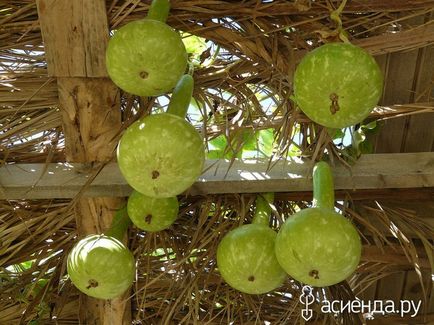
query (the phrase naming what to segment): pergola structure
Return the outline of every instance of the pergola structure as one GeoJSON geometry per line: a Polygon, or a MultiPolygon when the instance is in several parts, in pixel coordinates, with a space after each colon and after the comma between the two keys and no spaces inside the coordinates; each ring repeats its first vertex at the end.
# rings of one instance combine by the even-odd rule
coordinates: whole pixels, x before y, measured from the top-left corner
{"type": "MultiPolygon", "coordinates": [[[[289,100],[293,71],[300,59],[310,48],[333,38],[333,25],[328,18],[331,8],[340,4],[335,1],[173,1],[168,24],[178,29],[204,38],[226,50],[213,63],[195,68],[195,97],[202,105],[204,120],[201,131],[206,142],[222,134],[235,141],[239,130],[275,129],[275,152],[296,142],[293,129],[298,128],[303,139],[297,143],[301,154],[287,158],[275,153],[274,158],[208,160],[204,173],[192,187],[181,196],[180,216],[173,229],[152,236],[132,228],[125,240],[138,260],[138,276],[133,288],[119,299],[102,301],[80,294],[65,277],[65,257],[75,240],[87,234],[104,232],[110,224],[114,213],[132,191],[119,172],[115,158],[116,145],[124,129],[136,119],[151,112],[156,99],[135,97],[121,92],[108,77],[105,65],[105,53],[110,31],[130,21],[144,17],[151,1],[115,0],[8,0],[0,6],[0,115],[3,130],[0,134],[0,196],[1,204],[0,227],[0,284],[4,289],[0,294],[0,324],[116,324],[264,324],[294,324],[300,322],[299,288],[290,279],[279,292],[257,297],[242,295],[227,286],[215,270],[215,248],[223,234],[251,217],[250,205],[258,192],[276,192],[276,211],[271,223],[276,227],[297,207],[306,206],[311,199],[313,162],[322,156],[325,149],[330,153],[336,185],[337,207],[354,221],[363,237],[362,263],[352,279],[320,293],[329,298],[397,301],[406,300],[423,301],[419,315],[374,315],[372,321],[362,315],[322,315],[318,304],[312,324],[429,324],[434,322],[433,254],[434,226],[434,26],[433,21],[434,1],[348,1],[341,18],[352,42],[374,55],[385,77],[383,98],[368,120],[377,120],[378,131],[365,134],[371,152],[349,161],[327,132],[299,112],[289,100]],[[271,116],[259,111],[261,104],[251,91],[254,86],[268,88],[279,101],[271,116]],[[29,299],[28,291],[18,292],[46,274],[49,280],[29,299]],[[13,272],[10,267],[31,260],[36,260],[29,269],[13,272]],[[233,100],[206,89],[221,89],[234,95],[233,100]],[[211,118],[212,114],[222,116],[223,124],[211,118]],[[43,302],[47,312],[37,312],[43,302]],[[13,66],[22,59],[26,64],[13,66]]],[[[201,63],[210,57],[211,47],[201,52],[201,63]]]]}

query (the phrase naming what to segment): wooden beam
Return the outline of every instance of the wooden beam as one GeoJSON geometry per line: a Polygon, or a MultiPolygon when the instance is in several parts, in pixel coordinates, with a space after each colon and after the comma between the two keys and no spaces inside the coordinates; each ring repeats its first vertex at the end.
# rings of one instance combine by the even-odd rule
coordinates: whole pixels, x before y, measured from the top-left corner
{"type": "Polygon", "coordinates": [[[46,0],[37,0],[39,21],[44,42],[45,55],[49,75],[59,77],[108,77],[105,65],[105,51],[109,38],[107,16],[105,2],[101,1],[76,0],[72,1],[46,0]]]}
{"type": "MultiPolygon", "coordinates": [[[[233,193],[281,192],[292,193],[311,191],[312,185],[311,175],[312,163],[298,159],[277,161],[269,171],[268,161],[236,161],[232,164],[228,161],[207,161],[206,170],[198,180],[185,194],[194,195],[233,193]]],[[[386,189],[389,194],[398,189],[410,189],[417,196],[414,192],[414,188],[423,188],[425,198],[433,198],[434,178],[434,152],[418,153],[378,154],[365,155],[360,158],[351,170],[340,164],[333,167],[333,171],[335,182],[335,189],[350,195],[354,194],[358,191],[386,189]]],[[[3,166],[0,170],[0,199],[72,198],[77,194],[95,173],[97,166],[89,164],[53,163],[48,165],[42,164],[15,164],[3,166]]],[[[84,191],[84,195],[92,197],[96,196],[119,197],[127,196],[131,193],[131,189],[124,179],[115,163],[108,163],[99,173],[91,183],[84,191]]]]}
{"type": "MultiPolygon", "coordinates": [[[[120,96],[118,88],[108,79],[105,64],[105,52],[109,36],[106,5],[105,0],[37,0],[38,11],[49,74],[57,78],[59,97],[65,140],[66,157],[68,162],[83,163],[106,162],[111,160],[116,146],[116,137],[121,128],[120,96]]],[[[106,197],[99,195],[92,198],[79,198],[75,205],[77,229],[80,236],[102,233],[109,228],[114,214],[124,203],[122,198],[106,197]]],[[[131,324],[131,308],[130,293],[126,292],[123,296],[112,300],[99,300],[80,293],[78,315],[80,324],[131,324]]]]}

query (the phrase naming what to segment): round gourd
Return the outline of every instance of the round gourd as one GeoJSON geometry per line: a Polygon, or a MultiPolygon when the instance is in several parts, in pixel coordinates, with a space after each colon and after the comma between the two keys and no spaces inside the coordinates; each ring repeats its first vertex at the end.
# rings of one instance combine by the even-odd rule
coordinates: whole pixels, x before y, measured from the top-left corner
{"type": "Polygon", "coordinates": [[[379,67],[375,60],[364,50],[356,46],[345,43],[329,43],[310,52],[302,59],[295,72],[294,79],[294,96],[297,104],[304,113],[313,121],[324,126],[332,128],[344,128],[358,123],[364,120],[378,103],[382,92],[383,84],[383,78],[379,67]]]}
{"type": "Polygon", "coordinates": [[[103,235],[89,235],[78,242],[73,248],[67,258],[67,272],[73,284],[82,292],[89,296],[102,299],[112,299],[117,297],[124,293],[132,284],[135,276],[135,261],[131,252],[118,240],[112,237],[103,235]]]}
{"type": "Polygon", "coordinates": [[[129,23],[117,30],[109,41],[106,53],[106,64],[108,73],[113,82],[124,91],[141,96],[157,96],[171,91],[185,71],[187,64],[187,53],[185,47],[179,34],[166,24],[160,21],[151,19],[144,19],[129,23]]]}
{"type": "Polygon", "coordinates": [[[165,113],[145,117],[135,122],[126,130],[119,143],[117,153],[118,163],[121,171],[127,182],[137,191],[147,196],[156,198],[173,197],[183,192],[193,184],[202,172],[205,156],[204,146],[200,136],[193,126],[177,115],[165,113]]]}
{"type": "Polygon", "coordinates": [[[274,253],[274,245],[276,236],[276,232],[267,226],[256,224],[248,224],[235,229],[231,231],[223,238],[218,247],[217,254],[217,264],[219,272],[225,281],[232,287],[242,292],[250,294],[262,294],[274,290],[282,284],[286,276],[285,272],[278,263],[274,253]]]}
{"type": "Polygon", "coordinates": [[[361,247],[359,235],[349,220],[334,211],[317,208],[311,208],[300,211],[286,221],[279,232],[276,241],[276,255],[280,264],[291,277],[303,283],[318,287],[329,286],[341,282],[351,275],[357,267],[360,259],[361,247]]]}
{"type": "Polygon", "coordinates": [[[176,197],[162,198],[152,198],[144,195],[136,191],[133,191],[128,200],[127,208],[129,217],[136,227],[145,231],[154,232],[163,230],[171,226],[176,219],[178,214],[179,206],[178,201],[176,197]]]}
{"type": "Polygon", "coordinates": [[[312,286],[321,287],[333,285],[344,280],[354,272],[360,260],[361,252],[361,241],[357,231],[350,221],[341,215],[334,211],[334,197],[331,173],[327,164],[322,162],[316,165],[314,172],[314,207],[302,210],[286,220],[279,232],[276,239],[275,249],[277,260],[286,272],[295,279],[301,282],[312,286]]]}

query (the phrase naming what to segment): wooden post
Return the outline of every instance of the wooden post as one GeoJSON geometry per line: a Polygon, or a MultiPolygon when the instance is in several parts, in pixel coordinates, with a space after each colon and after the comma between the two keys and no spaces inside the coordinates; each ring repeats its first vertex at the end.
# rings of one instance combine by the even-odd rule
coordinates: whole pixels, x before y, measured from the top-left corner
{"type": "MultiPolygon", "coordinates": [[[[105,4],[105,0],[38,0],[37,4],[49,74],[57,78],[59,93],[59,101],[62,112],[63,124],[67,160],[71,162],[89,163],[111,161],[116,145],[116,137],[121,127],[120,101],[118,88],[107,77],[105,66],[105,54],[109,33],[105,4]]],[[[95,197],[78,199],[76,206],[76,219],[78,232],[82,236],[89,234],[104,232],[109,227],[115,211],[122,205],[122,198],[95,197]]],[[[124,297],[108,301],[91,298],[83,294],[80,297],[79,318],[81,324],[131,324],[131,307],[127,292],[124,297]]]]}

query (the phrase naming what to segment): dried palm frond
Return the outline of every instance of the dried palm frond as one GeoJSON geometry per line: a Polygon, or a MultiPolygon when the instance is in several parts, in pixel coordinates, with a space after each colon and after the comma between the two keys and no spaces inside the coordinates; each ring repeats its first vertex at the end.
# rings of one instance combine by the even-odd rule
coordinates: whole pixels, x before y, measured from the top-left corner
{"type": "MultiPolygon", "coordinates": [[[[292,101],[292,76],[297,64],[306,52],[336,38],[336,25],[330,18],[330,10],[339,6],[340,1],[222,1],[173,1],[168,24],[182,31],[203,38],[205,47],[194,70],[195,87],[194,94],[200,117],[188,116],[208,142],[223,136],[227,144],[225,153],[233,160],[246,144],[245,135],[268,129],[275,130],[271,157],[302,156],[316,160],[328,154],[330,159],[342,159],[342,149],[336,145],[329,131],[311,122],[292,101]]],[[[132,291],[133,317],[138,324],[227,324],[257,324],[266,321],[276,324],[300,323],[302,285],[289,278],[277,291],[259,297],[241,294],[228,286],[219,275],[215,260],[216,248],[223,235],[235,227],[252,220],[254,195],[241,194],[182,198],[180,217],[171,229],[152,235],[132,228],[129,239],[138,263],[137,281],[132,291]]],[[[73,200],[0,201],[0,324],[23,324],[39,319],[45,324],[77,324],[78,292],[66,277],[65,256],[76,239],[77,232],[72,207],[79,197],[73,200]]],[[[65,145],[56,79],[48,75],[36,4],[34,0],[7,0],[0,3],[0,163],[43,163],[65,161],[65,145]]],[[[402,270],[416,269],[426,301],[430,289],[425,278],[433,269],[433,228],[412,211],[388,205],[380,201],[353,205],[346,202],[338,206],[358,227],[364,243],[381,251],[375,255],[365,256],[353,279],[326,290],[314,290],[317,300],[313,308],[317,322],[327,324],[357,324],[362,321],[357,314],[322,315],[321,299],[352,300],[374,283],[402,270]],[[399,260],[383,257],[391,252],[398,252],[399,260]]],[[[432,49],[434,38],[432,18],[434,0],[348,1],[340,19],[352,43],[364,47],[377,58],[420,49],[432,49]]],[[[433,111],[433,80],[427,76],[411,101],[402,103],[382,103],[370,115],[370,120],[383,120],[433,111]]],[[[122,125],[116,136],[138,118],[164,109],[169,97],[145,98],[122,94],[122,125]]],[[[110,29],[117,29],[130,21],[143,18],[149,9],[150,0],[106,0],[110,29]]],[[[275,230],[298,209],[309,206],[310,202],[299,200],[289,201],[282,198],[275,202],[276,209],[270,223],[275,230]]],[[[429,59],[428,50],[419,55],[413,85],[408,91],[415,92],[420,72],[429,59]]],[[[389,80],[389,70],[385,67],[385,79],[389,80]]]]}

